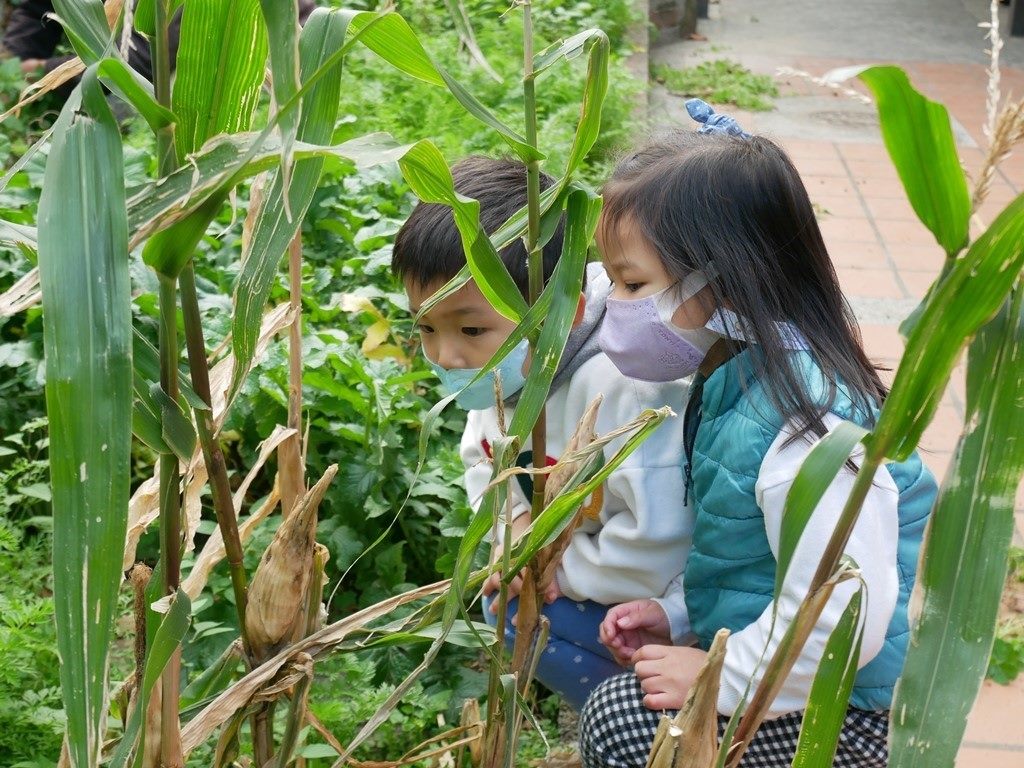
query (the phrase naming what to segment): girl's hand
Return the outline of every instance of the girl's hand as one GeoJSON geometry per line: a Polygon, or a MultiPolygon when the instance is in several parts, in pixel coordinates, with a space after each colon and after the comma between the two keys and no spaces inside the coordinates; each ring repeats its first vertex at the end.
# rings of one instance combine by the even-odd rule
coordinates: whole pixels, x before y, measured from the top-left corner
{"type": "Polygon", "coordinates": [[[671,645],[671,633],[667,616],[659,604],[651,599],[631,601],[614,606],[609,610],[599,629],[599,639],[612,653],[618,663],[627,667],[632,661],[633,656],[645,645],[671,645]]]}
{"type": "Polygon", "coordinates": [[[705,662],[707,653],[697,648],[654,645],[646,645],[637,651],[632,660],[635,671],[645,695],[643,703],[648,708],[653,710],[670,709],[681,709],[698,673],[705,662]]]}

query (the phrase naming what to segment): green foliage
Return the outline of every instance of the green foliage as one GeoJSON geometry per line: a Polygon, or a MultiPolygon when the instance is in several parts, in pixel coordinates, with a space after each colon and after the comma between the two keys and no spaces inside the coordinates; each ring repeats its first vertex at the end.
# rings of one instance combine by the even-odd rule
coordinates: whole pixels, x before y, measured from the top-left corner
{"type": "Polygon", "coordinates": [[[652,67],[652,76],[672,93],[688,97],[698,97],[717,104],[732,104],[742,109],[757,111],[767,111],[775,108],[771,98],[778,96],[778,91],[772,76],[755,74],[735,61],[724,59],[717,59],[701,63],[693,67],[680,70],[664,64],[657,64],[652,67]]]}
{"type": "Polygon", "coordinates": [[[997,683],[1007,685],[1017,678],[1024,669],[1024,622],[1019,619],[1001,622],[997,628],[987,671],[987,677],[997,683]]]}
{"type": "Polygon", "coordinates": [[[1019,612],[1024,605],[1024,548],[1012,546],[1009,553],[1009,571],[1004,596],[1004,603],[1013,613],[1001,620],[997,626],[987,671],[987,678],[1004,685],[1008,684],[1018,677],[1024,669],[1024,616],[1019,612]]]}
{"type": "Polygon", "coordinates": [[[49,485],[46,452],[48,445],[45,419],[34,419],[0,441],[0,753],[19,766],[53,765],[59,754],[64,722],[59,683],[50,570],[51,521],[48,516],[49,485]]]}
{"type": "MultiPolygon", "coordinates": [[[[393,69],[380,67],[379,58],[359,49],[348,60],[349,75],[360,78],[363,88],[343,89],[340,114],[352,116],[341,138],[377,130],[389,131],[402,142],[429,137],[450,161],[468,154],[508,154],[508,147],[494,131],[458,129],[467,125],[465,111],[446,90],[412,80],[393,69]]],[[[522,121],[522,14],[507,12],[510,4],[504,0],[472,0],[466,4],[477,40],[491,65],[504,79],[498,83],[464,53],[440,0],[412,0],[400,4],[399,10],[419,33],[430,54],[497,116],[515,129],[522,121]]],[[[574,3],[568,0],[558,0],[535,5],[534,13],[538,52],[585,28],[602,28],[612,41],[614,74],[604,106],[600,136],[581,174],[583,179],[599,185],[610,170],[614,156],[630,143],[635,100],[642,87],[620,63],[626,51],[625,32],[632,19],[631,3],[621,0],[598,3],[574,3]]],[[[556,175],[565,165],[579,116],[585,61],[582,57],[569,67],[562,66],[540,78],[537,85],[539,142],[547,154],[541,169],[556,175]]]]}

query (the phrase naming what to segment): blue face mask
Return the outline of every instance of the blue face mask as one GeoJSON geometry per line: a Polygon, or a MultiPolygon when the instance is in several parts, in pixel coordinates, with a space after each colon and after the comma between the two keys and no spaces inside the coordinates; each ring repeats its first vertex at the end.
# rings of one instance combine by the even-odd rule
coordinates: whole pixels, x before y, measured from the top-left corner
{"type": "Polygon", "coordinates": [[[448,395],[457,393],[456,404],[465,410],[480,410],[495,406],[494,381],[494,370],[500,371],[503,395],[507,397],[519,391],[527,381],[522,371],[529,349],[528,340],[523,339],[504,359],[496,368],[468,387],[471,381],[482,369],[445,369],[427,357],[427,363],[440,379],[443,391],[448,395]]]}

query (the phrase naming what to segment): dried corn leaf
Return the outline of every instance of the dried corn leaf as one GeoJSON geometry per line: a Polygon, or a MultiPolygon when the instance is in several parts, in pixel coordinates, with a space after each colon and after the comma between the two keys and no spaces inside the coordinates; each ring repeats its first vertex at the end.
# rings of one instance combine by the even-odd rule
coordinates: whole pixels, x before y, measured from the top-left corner
{"type": "Polygon", "coordinates": [[[246,705],[267,682],[274,679],[280,669],[299,652],[304,652],[317,659],[345,640],[350,634],[361,629],[404,604],[442,593],[450,587],[452,581],[446,580],[434,584],[414,589],[368,607],[334,623],[285,650],[263,663],[222,693],[182,728],[182,745],[186,755],[208,739],[213,732],[237,711],[246,705]]]}
{"type": "MultiPolygon", "coordinates": [[[[39,270],[35,268],[27,273],[5,292],[0,295],[0,318],[11,316],[36,305],[41,302],[42,296],[39,286],[39,270]]],[[[5,228],[11,226],[5,224],[5,228]]]]}

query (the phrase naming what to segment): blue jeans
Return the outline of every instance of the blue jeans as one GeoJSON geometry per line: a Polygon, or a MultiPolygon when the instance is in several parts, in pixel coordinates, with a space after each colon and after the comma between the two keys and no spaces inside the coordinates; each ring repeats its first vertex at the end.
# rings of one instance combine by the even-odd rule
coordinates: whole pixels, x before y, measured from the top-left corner
{"type": "MultiPolygon", "coordinates": [[[[549,619],[550,627],[548,642],[539,660],[536,679],[544,685],[559,694],[577,711],[581,709],[591,691],[599,684],[608,678],[624,672],[598,638],[599,626],[609,607],[592,601],[577,601],[562,596],[553,603],[544,605],[541,613],[549,619]]],[[[505,632],[506,647],[511,648],[515,637],[515,628],[510,621],[517,611],[518,599],[509,601],[505,632]]],[[[491,626],[496,625],[496,617],[489,609],[496,592],[482,601],[485,620],[491,626]]]]}

